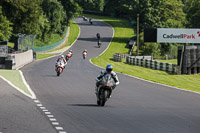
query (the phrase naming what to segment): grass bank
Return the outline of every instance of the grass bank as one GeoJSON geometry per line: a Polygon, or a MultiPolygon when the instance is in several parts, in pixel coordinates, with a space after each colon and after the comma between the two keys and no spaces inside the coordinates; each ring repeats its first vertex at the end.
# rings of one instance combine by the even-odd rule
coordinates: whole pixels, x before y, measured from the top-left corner
{"type": "Polygon", "coordinates": [[[19,88],[27,94],[31,96],[31,94],[27,88],[24,84],[21,76],[19,72],[20,71],[14,70],[0,70],[0,75],[9,81],[14,85],[19,88]]]}
{"type": "MultiPolygon", "coordinates": [[[[68,39],[67,44],[66,42],[63,46],[56,49],[45,52],[43,53],[53,53],[57,51],[58,52],[63,52],[63,49],[68,46],[71,46],[74,41],[75,41],[78,36],[80,31],[79,28],[79,27],[75,22],[71,21],[70,22],[70,30],[68,39]]],[[[37,53],[36,59],[42,59],[47,58],[52,56],[54,55],[48,54],[49,55],[45,54],[41,54],[37,53]]]]}
{"type": "Polygon", "coordinates": [[[114,71],[130,75],[144,79],[164,84],[184,89],[189,90],[200,92],[200,75],[173,75],[164,71],[154,70],[147,68],[136,66],[126,64],[124,60],[122,61],[124,62],[115,62],[111,59],[113,59],[113,54],[116,53],[126,53],[129,51],[126,47],[126,42],[128,38],[134,35],[133,29],[129,27],[129,22],[125,20],[107,17],[100,16],[88,15],[84,14],[84,16],[93,18],[100,19],[108,23],[114,28],[115,34],[110,46],[106,52],[100,56],[92,59],[92,62],[97,65],[105,68],[107,64],[109,64],[113,65],[114,69],[114,71]]]}
{"type": "MultiPolygon", "coordinates": [[[[27,88],[24,84],[21,76],[19,72],[20,71],[14,70],[0,70],[0,75],[9,81],[14,85],[19,88],[26,93],[26,94],[31,95],[31,94],[27,88]]],[[[56,49],[56,51],[58,50],[62,52],[65,52],[61,50],[63,49],[62,48],[69,46],[75,41],[78,36],[79,32],[79,28],[78,25],[73,22],[72,22],[70,26],[70,34],[68,40],[68,41],[65,45],[58,49],[56,49]]],[[[47,58],[51,56],[52,56],[54,55],[41,54],[37,54],[37,59],[42,59],[47,58]]],[[[10,44],[8,45],[13,47],[15,45],[12,43],[8,43],[10,44]]],[[[50,51],[52,52],[55,50],[50,51]]]]}

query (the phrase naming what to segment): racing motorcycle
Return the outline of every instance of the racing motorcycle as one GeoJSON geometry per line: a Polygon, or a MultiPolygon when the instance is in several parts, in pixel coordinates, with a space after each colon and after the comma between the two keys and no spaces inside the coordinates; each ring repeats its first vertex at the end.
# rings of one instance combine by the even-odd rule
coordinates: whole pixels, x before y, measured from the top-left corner
{"type": "Polygon", "coordinates": [[[112,91],[112,87],[113,87],[115,83],[112,77],[111,78],[111,74],[107,74],[103,76],[100,82],[100,84],[98,88],[97,101],[97,105],[102,106],[104,106],[106,102],[108,99],[109,98],[110,98],[112,91]]]}
{"type": "Polygon", "coordinates": [[[65,57],[66,61],[70,60],[68,59],[71,58],[71,54],[69,53],[67,53],[65,57]]]}
{"type": "Polygon", "coordinates": [[[85,59],[87,55],[87,53],[85,52],[83,52],[83,59],[85,59]]]}
{"type": "Polygon", "coordinates": [[[93,24],[92,19],[90,17],[89,21],[91,25],[93,24]]]}
{"type": "Polygon", "coordinates": [[[98,40],[97,44],[100,49],[101,43],[101,42],[102,41],[98,40]]]}
{"type": "Polygon", "coordinates": [[[58,61],[56,65],[56,70],[57,76],[61,76],[59,75],[62,74],[63,70],[64,70],[65,66],[63,61],[58,61]]]}

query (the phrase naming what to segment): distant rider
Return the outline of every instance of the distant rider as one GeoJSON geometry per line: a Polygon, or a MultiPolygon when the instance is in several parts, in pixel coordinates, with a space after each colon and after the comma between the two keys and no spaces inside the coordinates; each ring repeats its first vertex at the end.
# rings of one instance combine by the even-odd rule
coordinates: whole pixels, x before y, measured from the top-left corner
{"type": "MultiPolygon", "coordinates": [[[[112,64],[111,66],[110,64],[106,66],[106,70],[102,70],[100,74],[96,79],[96,80],[95,94],[98,94],[98,88],[100,84],[100,82],[103,76],[105,76],[107,74],[111,74],[112,77],[115,83],[116,84],[112,87],[112,91],[119,83],[119,80],[117,75],[113,70],[112,72],[113,69],[112,64]]],[[[110,96],[111,98],[111,95],[110,96]]]]}
{"type": "Polygon", "coordinates": [[[72,50],[68,50],[70,51],[68,52],[71,56],[69,57],[72,57],[73,53],[72,50]]]}
{"type": "Polygon", "coordinates": [[[61,55],[61,57],[57,59],[55,67],[57,68],[58,61],[59,62],[64,63],[64,66],[67,65],[67,61],[65,60],[64,55],[61,55]]]}
{"type": "Polygon", "coordinates": [[[87,54],[87,50],[85,49],[82,54],[85,53],[87,54]]]}
{"type": "Polygon", "coordinates": [[[100,33],[97,33],[96,35],[98,40],[100,40],[100,33]]]}
{"type": "Polygon", "coordinates": [[[73,50],[69,50],[66,55],[65,58],[66,56],[66,61],[70,60],[68,59],[71,58],[73,54],[72,51],[73,50]]]}

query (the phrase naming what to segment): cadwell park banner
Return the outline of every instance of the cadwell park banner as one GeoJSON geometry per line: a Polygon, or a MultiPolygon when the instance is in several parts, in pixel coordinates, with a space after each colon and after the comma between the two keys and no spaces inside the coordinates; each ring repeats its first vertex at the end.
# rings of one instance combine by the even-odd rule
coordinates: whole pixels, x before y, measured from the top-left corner
{"type": "Polygon", "coordinates": [[[160,43],[200,43],[200,29],[181,29],[165,28],[158,28],[157,31],[157,42],[160,43]]]}

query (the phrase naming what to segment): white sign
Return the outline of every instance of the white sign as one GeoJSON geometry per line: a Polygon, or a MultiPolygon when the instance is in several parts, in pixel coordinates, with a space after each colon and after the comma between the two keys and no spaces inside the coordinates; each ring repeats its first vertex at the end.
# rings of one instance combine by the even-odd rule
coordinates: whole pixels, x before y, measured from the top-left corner
{"type": "Polygon", "coordinates": [[[162,43],[200,43],[200,29],[178,29],[162,28],[158,28],[157,31],[157,42],[162,43]]]}

